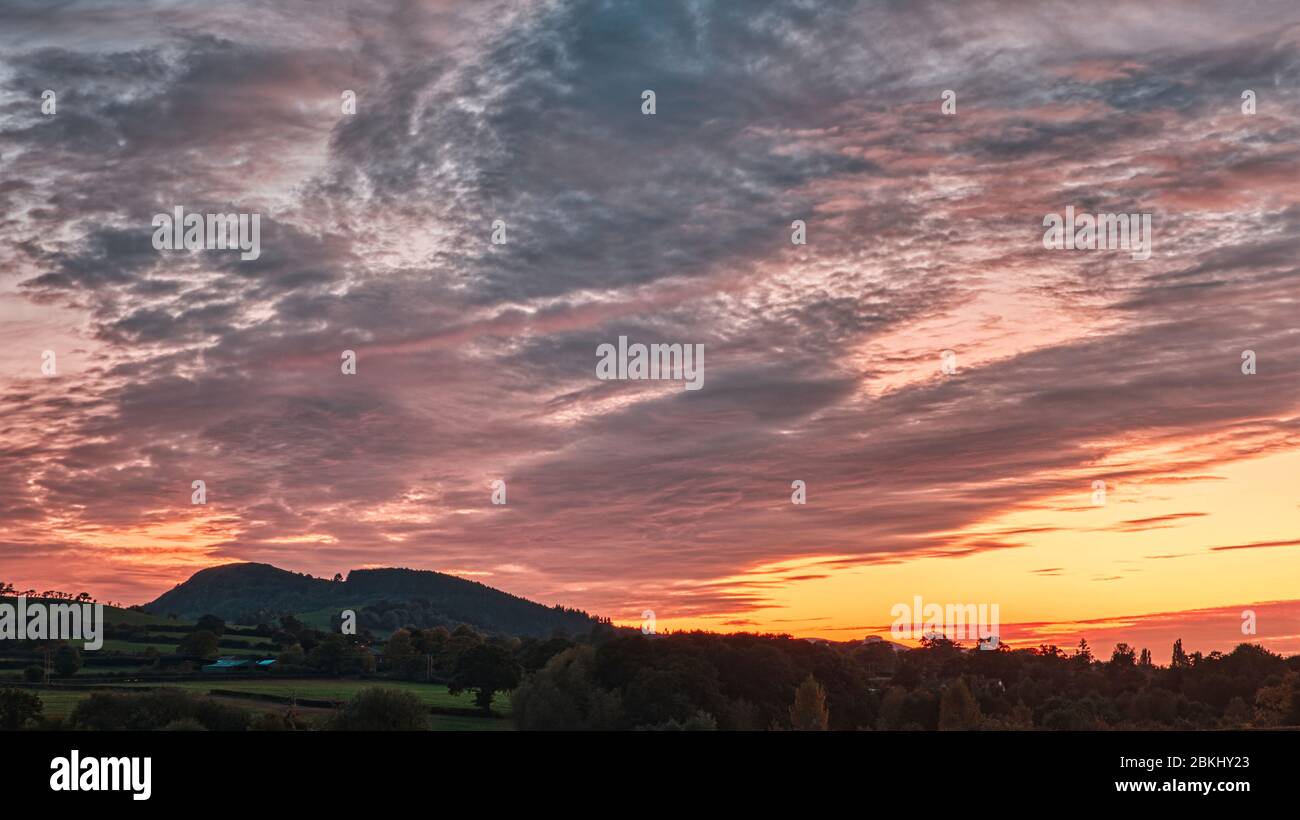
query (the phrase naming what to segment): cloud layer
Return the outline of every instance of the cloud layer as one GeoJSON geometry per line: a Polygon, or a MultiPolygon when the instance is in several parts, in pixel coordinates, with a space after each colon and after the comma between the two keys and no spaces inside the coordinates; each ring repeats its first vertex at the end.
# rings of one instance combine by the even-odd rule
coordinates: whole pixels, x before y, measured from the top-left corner
{"type": "MultiPolygon", "coordinates": [[[[1300,11],[1292,4],[1110,3],[1085,16],[1072,4],[950,3],[378,3],[349,10],[296,0],[279,4],[109,3],[9,3],[0,13],[0,188],[3,446],[0,455],[0,555],[6,575],[142,601],[204,564],[251,559],[323,574],[358,566],[405,565],[468,573],[513,592],[633,619],[643,608],[775,625],[768,578],[744,577],[782,560],[845,568],[1034,548],[1040,533],[1075,528],[1094,478],[1108,481],[1142,567],[1161,573],[1142,535],[1222,513],[1215,505],[1172,513],[1142,507],[1143,492],[1216,475],[1221,466],[1296,450],[1300,349],[1295,300],[1300,242],[1300,11]],[[263,256],[253,263],[227,252],[159,253],[150,244],[150,217],[173,209],[261,212],[263,256]],[[595,348],[618,339],[705,344],[706,386],[596,380],[595,348]],[[1042,216],[1065,209],[1154,215],[1154,255],[1044,250],[1042,216]],[[60,375],[41,376],[41,351],[57,351],[60,375]],[[505,479],[510,503],[491,506],[489,483],[505,479]],[[790,504],[792,480],[808,482],[809,505],[790,504]],[[1240,374],[1242,350],[1258,352],[1257,375],[1240,374]],[[190,505],[192,480],[207,482],[208,504],[190,505]],[[957,91],[957,115],[940,114],[942,90],[957,91]],[[790,244],[794,219],[807,221],[808,245],[790,244]],[[40,113],[41,90],[57,91],[57,114],[40,113]],[[345,349],[358,352],[356,376],[339,372],[345,349]],[[957,374],[939,372],[943,349],[957,352],[957,374]],[[641,114],[642,90],[656,91],[657,114],[641,114]],[[488,241],[495,219],[507,224],[507,245],[488,241]],[[356,114],[339,113],[345,89],[357,92],[356,114]],[[1257,93],[1258,113],[1242,114],[1242,90],[1257,93]]],[[[1187,544],[1195,552],[1287,538],[1187,544]]]]}

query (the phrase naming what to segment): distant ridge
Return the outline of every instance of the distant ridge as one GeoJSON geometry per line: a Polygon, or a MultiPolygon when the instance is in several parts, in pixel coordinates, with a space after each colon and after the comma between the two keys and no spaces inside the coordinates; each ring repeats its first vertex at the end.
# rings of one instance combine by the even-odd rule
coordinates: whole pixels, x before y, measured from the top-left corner
{"type": "Polygon", "coordinates": [[[230,622],[250,624],[273,622],[282,615],[293,615],[306,622],[324,625],[348,608],[357,611],[359,626],[383,633],[409,624],[419,627],[469,625],[488,634],[547,637],[558,632],[574,635],[587,633],[599,620],[581,611],[556,607],[548,607],[476,582],[438,572],[395,568],[351,570],[346,579],[338,582],[295,573],[262,563],[236,563],[203,569],[142,608],[149,613],[192,619],[209,613],[230,622]]]}

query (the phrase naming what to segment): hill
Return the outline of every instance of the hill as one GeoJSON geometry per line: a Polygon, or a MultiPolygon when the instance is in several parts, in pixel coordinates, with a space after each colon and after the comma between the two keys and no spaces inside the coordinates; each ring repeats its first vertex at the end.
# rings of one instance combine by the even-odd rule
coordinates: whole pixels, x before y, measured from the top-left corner
{"type": "MultiPolygon", "coordinates": [[[[103,608],[105,622],[111,624],[125,624],[142,627],[157,626],[176,626],[178,622],[161,614],[151,614],[140,610],[122,608],[105,604],[100,604],[103,608]]],[[[71,600],[55,598],[46,598],[38,596],[31,596],[26,599],[29,606],[38,603],[50,605],[57,605],[78,603],[71,600]]],[[[14,595],[0,595],[0,603],[7,603],[11,605],[16,605],[17,599],[14,595]]],[[[98,603],[89,601],[85,603],[98,603]]]]}
{"type": "Polygon", "coordinates": [[[463,623],[489,634],[548,637],[558,631],[573,635],[586,633],[598,621],[584,612],[556,607],[548,607],[476,582],[437,572],[405,569],[352,570],[344,581],[332,581],[291,572],[267,564],[239,563],[204,569],[142,608],[147,612],[193,619],[205,614],[214,614],[228,621],[249,624],[273,621],[286,613],[324,626],[346,608],[357,611],[359,626],[383,633],[407,625],[426,627],[442,625],[450,629],[463,623]]]}

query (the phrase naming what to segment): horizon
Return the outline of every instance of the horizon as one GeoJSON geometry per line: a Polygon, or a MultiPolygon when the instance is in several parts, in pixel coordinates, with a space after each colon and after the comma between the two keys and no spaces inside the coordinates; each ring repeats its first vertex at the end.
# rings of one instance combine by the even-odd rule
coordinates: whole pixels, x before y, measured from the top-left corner
{"type": "MultiPolygon", "coordinates": [[[[1125,634],[1132,635],[1121,627],[1112,627],[1110,631],[1096,629],[1092,634],[1102,636],[1100,641],[1089,640],[1087,630],[1070,631],[1059,624],[1002,624],[998,639],[1013,650],[1036,649],[1042,646],[1055,646],[1068,654],[1078,650],[1080,640],[1086,640],[1095,657],[1102,660],[1118,643],[1129,643],[1134,650],[1151,649],[1155,666],[1164,667],[1170,665],[1154,660],[1164,656],[1155,651],[1163,647],[1125,641],[1125,634]],[[1056,627],[1049,632],[1028,632],[1034,628],[1039,629],[1056,627]]],[[[702,631],[720,634],[760,634],[787,635],[796,639],[829,641],[840,643],[863,643],[873,638],[914,649],[922,644],[919,639],[894,637],[886,625],[861,627],[867,631],[858,638],[815,634],[795,634],[785,630],[744,629],[704,629],[700,627],[686,627],[678,630],[662,629],[659,634],[678,632],[702,631]]],[[[202,568],[194,573],[227,566],[250,565],[268,566],[284,572],[306,576],[332,584],[332,576],[328,577],[262,562],[233,561],[202,568]]],[[[192,575],[155,594],[151,599],[129,604],[120,601],[109,604],[88,591],[93,601],[126,608],[147,606],[165,594],[189,581],[192,575]]],[[[1243,635],[1242,640],[1226,648],[1219,646],[1208,648],[1184,643],[1183,649],[1190,654],[1197,652],[1208,655],[1215,651],[1227,653],[1242,643],[1264,645],[1243,635]]],[[[424,572],[439,571],[400,566],[356,568],[361,569],[391,569],[424,572]]],[[[526,598],[531,602],[548,607],[558,606],[573,608],[561,601],[542,601],[526,598]]],[[[974,649],[978,643],[971,640],[951,639],[954,644],[974,649]]],[[[638,628],[639,622],[612,622],[615,627],[638,628]]],[[[1130,617],[1100,619],[1105,622],[1142,620],[1130,617]]],[[[1298,654],[1274,648],[1270,650],[1284,656],[1298,654]]],[[[583,610],[593,618],[605,618],[602,613],[583,610]]],[[[1157,613],[1154,617],[1178,616],[1184,613],[1157,613]]],[[[495,590],[513,595],[513,591],[484,584],[495,590]]],[[[1183,640],[1181,635],[1174,635],[1167,647],[1172,652],[1172,640],[1183,640]]],[[[346,583],[354,569],[341,572],[346,583]]],[[[475,579],[453,576],[463,580],[481,582],[475,579]]],[[[16,589],[25,586],[9,581],[16,589]]],[[[48,590],[70,594],[71,590],[48,590]]],[[[15,593],[0,597],[14,597],[15,593]]],[[[1264,602],[1266,606],[1277,602],[1264,602]]]]}
{"type": "Polygon", "coordinates": [[[0,575],[18,585],[136,601],[216,565],[259,562],[328,579],[338,566],[432,570],[636,627],[649,616],[664,631],[769,632],[827,639],[889,627],[899,604],[997,605],[1004,643],[1071,647],[1085,637],[1100,658],[1122,641],[1166,660],[1174,639],[1206,654],[1253,642],[1279,654],[1300,654],[1300,335],[1295,326],[1300,250],[1300,5],[1265,1],[1250,13],[1209,3],[1111,3],[1098,15],[1000,2],[738,6],[415,2],[358,11],[309,5],[132,4],[109,0],[93,8],[94,27],[16,7],[0,11],[0,409],[0,575]],[[211,248],[182,232],[182,215],[240,216],[211,248]],[[1111,218],[1115,242],[1099,227],[1076,247],[1076,219],[1111,218]],[[1043,228],[1066,214],[1071,231],[1055,244],[1043,228]]]}

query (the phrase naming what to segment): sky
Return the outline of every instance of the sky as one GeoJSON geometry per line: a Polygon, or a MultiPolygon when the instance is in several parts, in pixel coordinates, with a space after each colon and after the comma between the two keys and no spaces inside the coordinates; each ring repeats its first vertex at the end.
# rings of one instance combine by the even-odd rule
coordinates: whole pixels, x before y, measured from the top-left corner
{"type": "Polygon", "coordinates": [[[1300,5],[1280,2],[947,2],[193,2],[4,0],[0,23],[0,578],[22,588],[87,591],[101,599],[143,604],[205,566],[252,560],[318,576],[383,565],[438,570],[636,626],[652,610],[659,629],[748,630],[848,640],[889,633],[896,604],[997,604],[1003,639],[1017,645],[1132,642],[1166,663],[1173,639],[1206,653],[1249,641],[1300,653],[1300,253],[1300,5]],[[152,219],[179,206],[193,213],[260,213],[261,254],[154,249],[152,219]],[[1066,211],[1151,215],[1153,252],[1045,249],[1043,218],[1066,211]],[[704,382],[598,379],[598,346],[629,341],[704,345],[704,382]],[[356,352],[356,373],[343,373],[343,350],[356,352]]]}

